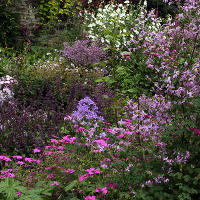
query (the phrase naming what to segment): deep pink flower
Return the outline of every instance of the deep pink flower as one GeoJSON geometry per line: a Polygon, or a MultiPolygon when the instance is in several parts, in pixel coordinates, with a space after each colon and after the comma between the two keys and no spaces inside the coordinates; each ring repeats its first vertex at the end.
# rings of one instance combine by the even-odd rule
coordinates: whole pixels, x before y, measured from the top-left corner
{"type": "Polygon", "coordinates": [[[21,196],[22,193],[20,192],[16,192],[17,196],[21,196]]]}
{"type": "Polygon", "coordinates": [[[198,135],[200,135],[200,130],[195,128],[193,129],[195,134],[198,135]]]}
{"type": "Polygon", "coordinates": [[[107,184],[107,186],[112,188],[113,187],[115,189],[117,189],[117,185],[112,182],[109,184],[107,184]]]}
{"type": "Polygon", "coordinates": [[[55,176],[52,174],[48,174],[47,177],[51,179],[55,176]]]}
{"type": "Polygon", "coordinates": [[[95,170],[95,174],[100,174],[100,168],[98,168],[95,170]]]}
{"type": "Polygon", "coordinates": [[[101,190],[98,186],[95,191],[97,192],[101,192],[101,190]]]}
{"type": "Polygon", "coordinates": [[[86,174],[82,175],[79,179],[80,182],[82,182],[85,178],[86,180],[89,174],[86,174]]]}
{"type": "Polygon", "coordinates": [[[104,195],[107,194],[108,190],[107,192],[107,187],[105,187],[101,189],[98,187],[97,187],[95,191],[98,192],[102,192],[104,195]]]}
{"type": "Polygon", "coordinates": [[[91,168],[86,170],[87,171],[89,175],[93,175],[94,173],[95,168],[91,168]]]}

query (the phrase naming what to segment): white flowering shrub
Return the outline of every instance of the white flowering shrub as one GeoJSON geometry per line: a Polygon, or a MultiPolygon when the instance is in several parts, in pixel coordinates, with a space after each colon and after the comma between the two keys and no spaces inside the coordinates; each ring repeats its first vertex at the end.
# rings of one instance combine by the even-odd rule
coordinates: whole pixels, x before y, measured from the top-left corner
{"type": "Polygon", "coordinates": [[[8,75],[5,76],[7,77],[2,77],[0,80],[0,104],[1,104],[8,99],[14,98],[13,97],[14,93],[12,91],[10,87],[12,84],[16,84],[17,82],[17,80],[16,80],[10,76],[8,75]]]}
{"type": "Polygon", "coordinates": [[[142,6],[140,3],[137,9],[134,9],[133,5],[131,5],[129,1],[125,1],[124,5],[122,4],[115,4],[112,2],[104,7],[104,8],[100,6],[96,14],[91,14],[86,11],[84,13],[84,22],[85,28],[88,34],[89,39],[94,40],[99,39],[100,41],[108,46],[112,45],[118,49],[126,47],[126,42],[132,38],[136,39],[136,38],[145,27],[145,31],[157,31],[161,26],[161,20],[157,18],[146,18],[147,12],[146,10],[147,6],[146,0],[142,6]],[[132,29],[134,26],[134,32],[132,29]]]}

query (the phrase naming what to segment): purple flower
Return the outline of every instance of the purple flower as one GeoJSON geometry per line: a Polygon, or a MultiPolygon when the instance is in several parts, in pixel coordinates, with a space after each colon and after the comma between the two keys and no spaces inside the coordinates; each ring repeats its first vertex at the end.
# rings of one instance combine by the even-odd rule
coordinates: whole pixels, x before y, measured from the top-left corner
{"type": "Polygon", "coordinates": [[[85,99],[80,100],[77,107],[77,111],[74,111],[71,116],[73,121],[76,123],[77,121],[88,120],[94,120],[95,123],[98,119],[99,120],[103,121],[104,119],[103,117],[98,115],[99,113],[98,108],[94,102],[88,97],[83,98],[85,99]]]}

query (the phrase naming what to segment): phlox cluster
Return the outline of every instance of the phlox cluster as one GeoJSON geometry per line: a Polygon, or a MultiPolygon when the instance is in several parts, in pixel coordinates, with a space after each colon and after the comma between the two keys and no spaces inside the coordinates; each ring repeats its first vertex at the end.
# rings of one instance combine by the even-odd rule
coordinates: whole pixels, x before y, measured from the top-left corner
{"type": "Polygon", "coordinates": [[[83,98],[85,99],[80,100],[77,106],[77,110],[72,113],[71,116],[68,116],[63,119],[68,120],[72,120],[73,123],[82,122],[83,124],[87,124],[87,121],[92,120],[94,123],[99,120],[102,121],[105,119],[101,116],[99,116],[99,113],[98,108],[94,102],[88,97],[83,98]]]}

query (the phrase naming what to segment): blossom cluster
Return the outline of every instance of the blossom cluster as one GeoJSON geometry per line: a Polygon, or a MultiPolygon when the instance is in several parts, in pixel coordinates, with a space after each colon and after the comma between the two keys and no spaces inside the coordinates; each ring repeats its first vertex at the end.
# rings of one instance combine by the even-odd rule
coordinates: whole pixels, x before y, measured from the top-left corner
{"type": "Polygon", "coordinates": [[[64,50],[61,51],[63,55],[72,61],[75,65],[86,66],[100,62],[103,59],[105,59],[105,53],[101,47],[95,43],[88,40],[76,40],[72,46],[65,42],[64,45],[64,50]]]}
{"type": "Polygon", "coordinates": [[[81,124],[85,124],[89,123],[90,124],[89,120],[93,120],[91,121],[95,122],[99,120],[103,121],[103,117],[99,115],[98,107],[96,105],[89,97],[85,97],[85,98],[80,100],[77,106],[77,111],[75,111],[69,116],[67,116],[63,119],[66,120],[70,120],[74,123],[81,122],[81,124]]]}
{"type": "Polygon", "coordinates": [[[145,26],[146,31],[150,32],[154,31],[158,31],[161,26],[161,22],[162,20],[154,15],[155,10],[152,10],[150,14],[146,18],[147,8],[147,1],[144,1],[144,5],[138,5],[137,11],[132,8],[130,9],[131,5],[129,1],[125,1],[124,4],[116,4],[114,3],[108,4],[104,7],[100,6],[96,14],[89,14],[86,10],[84,17],[84,23],[86,27],[89,38],[93,40],[99,39],[103,44],[110,45],[114,44],[117,49],[121,48],[125,48],[127,43],[131,39],[136,39],[141,32],[143,27],[145,26]]]}
{"type": "Polygon", "coordinates": [[[14,94],[11,88],[13,84],[17,84],[17,80],[16,80],[12,77],[8,75],[5,76],[7,77],[2,77],[0,80],[0,103],[2,103],[6,100],[8,100],[12,98],[13,98],[14,94]]]}

